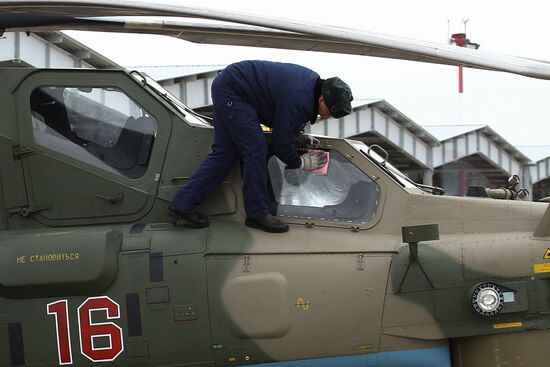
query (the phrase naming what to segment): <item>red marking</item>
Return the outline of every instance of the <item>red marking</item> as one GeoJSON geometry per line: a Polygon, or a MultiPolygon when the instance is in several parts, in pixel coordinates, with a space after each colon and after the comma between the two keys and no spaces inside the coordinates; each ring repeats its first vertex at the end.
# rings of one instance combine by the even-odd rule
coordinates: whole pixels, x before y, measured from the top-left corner
{"type": "Polygon", "coordinates": [[[72,364],[72,354],[69,331],[68,304],[67,300],[61,300],[59,301],[47,304],[47,315],[55,315],[56,327],[57,341],[59,364],[64,365],[72,364]]]}
{"type": "Polygon", "coordinates": [[[469,39],[466,38],[466,34],[464,33],[457,33],[451,35],[451,39],[453,43],[460,47],[464,47],[469,43],[469,39]]]}
{"type": "Polygon", "coordinates": [[[458,91],[459,93],[463,93],[463,66],[461,65],[460,64],[458,68],[459,74],[459,79],[458,83],[459,83],[458,87],[458,91]]]}
{"type": "Polygon", "coordinates": [[[112,361],[117,358],[124,349],[122,330],[119,326],[111,322],[103,323],[91,323],[91,312],[106,311],[108,319],[115,319],[120,318],[120,310],[118,304],[106,296],[88,298],[78,309],[81,353],[94,362],[101,362],[112,361]],[[94,338],[109,338],[110,346],[105,348],[98,348],[94,347],[94,338]]]}

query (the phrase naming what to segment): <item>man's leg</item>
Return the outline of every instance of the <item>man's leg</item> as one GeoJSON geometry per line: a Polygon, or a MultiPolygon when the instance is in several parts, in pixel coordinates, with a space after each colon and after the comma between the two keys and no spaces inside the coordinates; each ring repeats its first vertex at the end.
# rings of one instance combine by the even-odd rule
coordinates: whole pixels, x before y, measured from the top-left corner
{"type": "Polygon", "coordinates": [[[214,123],[215,127],[214,140],[212,151],[201,164],[186,186],[178,191],[172,200],[172,207],[186,213],[190,213],[195,211],[197,206],[201,204],[223,181],[233,166],[238,156],[237,152],[230,140],[224,132],[223,123],[218,121],[214,123]]]}
{"type": "Polygon", "coordinates": [[[243,189],[245,208],[247,217],[262,217],[268,214],[267,187],[267,167],[266,163],[267,153],[267,141],[261,129],[258,116],[255,110],[245,102],[234,102],[232,106],[234,114],[234,119],[229,122],[231,125],[228,132],[238,151],[242,158],[243,164],[243,189]]]}
{"type": "Polygon", "coordinates": [[[250,227],[258,228],[270,232],[284,232],[288,231],[288,225],[274,218],[269,214],[268,205],[267,180],[268,176],[267,165],[267,157],[268,151],[266,138],[260,126],[256,111],[245,101],[231,101],[228,110],[233,119],[226,121],[230,126],[227,131],[243,160],[243,190],[247,219],[245,224],[250,227]]]}
{"type": "Polygon", "coordinates": [[[214,103],[214,139],[212,147],[212,151],[201,164],[186,186],[179,190],[171,201],[171,208],[183,213],[194,213],[196,209],[223,181],[233,166],[238,156],[238,152],[229,135],[226,120],[227,117],[217,102],[221,93],[219,83],[215,82],[212,88],[214,103]]]}

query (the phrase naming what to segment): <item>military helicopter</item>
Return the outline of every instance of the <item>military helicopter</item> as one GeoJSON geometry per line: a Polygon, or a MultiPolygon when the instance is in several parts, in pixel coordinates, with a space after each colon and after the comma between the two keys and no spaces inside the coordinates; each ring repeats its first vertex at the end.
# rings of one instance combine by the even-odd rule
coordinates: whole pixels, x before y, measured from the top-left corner
{"type": "MultiPolygon", "coordinates": [[[[2,115],[0,127],[0,230],[0,366],[112,365],[121,366],[442,366],[539,366],[550,338],[550,211],[547,203],[510,200],[525,195],[515,177],[501,189],[473,188],[474,197],[446,197],[439,188],[415,184],[388,163],[383,149],[351,140],[320,137],[321,149],[331,154],[327,175],[318,175],[285,170],[276,159],[269,160],[273,213],[292,226],[288,234],[274,235],[245,227],[239,164],[235,166],[221,187],[200,209],[211,216],[211,227],[195,230],[175,222],[166,212],[170,198],[188,180],[211,147],[212,127],[144,74],[123,70],[47,70],[0,67],[2,115]]],[[[549,79],[550,67],[544,62],[420,42],[355,30],[197,8],[117,1],[0,1],[0,31],[27,31],[76,29],[163,34],[195,42],[290,48],[378,56],[490,69],[549,79]],[[212,24],[175,20],[168,17],[200,18],[227,22],[212,24]],[[164,20],[137,19],[132,16],[160,17],[164,20]]]]}

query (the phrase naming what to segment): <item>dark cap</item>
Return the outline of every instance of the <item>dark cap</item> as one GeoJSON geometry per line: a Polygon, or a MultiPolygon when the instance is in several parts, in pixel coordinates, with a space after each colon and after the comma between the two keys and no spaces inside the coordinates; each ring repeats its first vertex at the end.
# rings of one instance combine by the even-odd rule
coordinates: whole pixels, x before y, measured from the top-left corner
{"type": "Polygon", "coordinates": [[[338,77],[332,77],[324,81],[322,88],[322,95],[327,106],[333,118],[339,118],[350,114],[352,111],[351,101],[353,100],[353,96],[350,87],[338,77]]]}

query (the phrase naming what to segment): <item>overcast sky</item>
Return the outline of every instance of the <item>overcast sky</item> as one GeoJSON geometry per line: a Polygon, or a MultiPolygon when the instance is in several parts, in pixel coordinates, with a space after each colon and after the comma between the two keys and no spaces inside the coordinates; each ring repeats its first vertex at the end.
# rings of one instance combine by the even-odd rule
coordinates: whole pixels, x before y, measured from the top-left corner
{"type": "MultiPolygon", "coordinates": [[[[162,65],[225,64],[245,59],[264,59],[302,64],[315,70],[325,77],[337,75],[349,83],[357,99],[382,98],[420,125],[439,124],[487,124],[514,145],[550,145],[550,82],[503,73],[465,69],[464,77],[463,118],[459,112],[458,72],[456,67],[433,65],[402,61],[319,53],[219,46],[196,45],[183,41],[160,36],[95,34],[83,32],[68,32],[72,36],[122,65],[162,65]]],[[[550,3],[542,1],[476,0],[451,1],[445,0],[384,0],[374,1],[340,0],[336,1],[284,0],[271,1],[227,0],[171,1],[181,5],[205,7],[325,23],[441,43],[447,43],[449,19],[451,33],[464,32],[463,19],[469,19],[466,31],[471,41],[481,44],[483,50],[546,60],[550,60],[550,46],[547,39],[550,32],[550,3]]]]}

